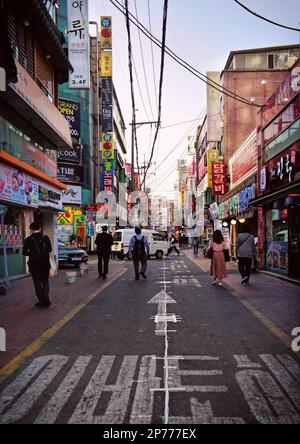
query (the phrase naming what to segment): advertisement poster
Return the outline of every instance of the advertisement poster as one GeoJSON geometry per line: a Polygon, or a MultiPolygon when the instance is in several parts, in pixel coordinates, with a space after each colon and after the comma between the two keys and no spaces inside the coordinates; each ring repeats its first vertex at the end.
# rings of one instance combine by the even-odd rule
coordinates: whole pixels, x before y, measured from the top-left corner
{"type": "Polygon", "coordinates": [[[0,246],[3,246],[4,240],[5,238],[5,243],[7,248],[20,248],[23,246],[22,231],[21,227],[16,225],[4,225],[4,230],[2,233],[2,226],[0,223],[0,246]]]}
{"type": "Polygon", "coordinates": [[[76,215],[78,216],[74,216],[74,235],[80,238],[80,242],[84,242],[86,238],[87,234],[87,228],[86,219],[85,215],[76,215]]]}
{"type": "Polygon", "coordinates": [[[288,242],[276,241],[268,241],[267,244],[266,263],[266,267],[268,270],[288,274],[288,242]]]}
{"type": "Polygon", "coordinates": [[[0,199],[10,201],[21,204],[33,207],[38,207],[38,181],[26,174],[22,171],[7,166],[3,164],[0,164],[0,199]]]}
{"type": "Polygon", "coordinates": [[[58,225],[57,228],[58,229],[57,231],[58,239],[63,242],[69,245],[71,236],[73,235],[74,228],[73,225],[58,225]]]}
{"type": "Polygon", "coordinates": [[[72,101],[67,99],[59,98],[58,101],[58,108],[62,115],[64,116],[68,123],[72,139],[79,139],[81,135],[80,128],[80,103],[72,101]]]}
{"type": "Polygon", "coordinates": [[[69,89],[89,89],[90,85],[90,64],[89,31],[88,27],[89,25],[88,0],[84,0],[78,1],[68,0],[67,3],[68,29],[68,54],[69,60],[74,70],[73,72],[69,70],[69,89]]]}

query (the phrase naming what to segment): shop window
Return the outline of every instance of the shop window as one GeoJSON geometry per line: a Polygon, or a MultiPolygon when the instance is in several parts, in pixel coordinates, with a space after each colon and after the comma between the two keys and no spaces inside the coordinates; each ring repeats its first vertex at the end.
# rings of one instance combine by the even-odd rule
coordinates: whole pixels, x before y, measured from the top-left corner
{"type": "Polygon", "coordinates": [[[36,79],[37,83],[46,96],[53,102],[54,96],[54,76],[53,69],[46,59],[46,58],[38,47],[36,45],[35,56],[35,62],[36,66],[35,71],[36,79]]]}
{"type": "Polygon", "coordinates": [[[266,214],[266,268],[271,271],[279,273],[288,273],[288,239],[289,235],[288,218],[288,209],[269,209],[266,214]]]}

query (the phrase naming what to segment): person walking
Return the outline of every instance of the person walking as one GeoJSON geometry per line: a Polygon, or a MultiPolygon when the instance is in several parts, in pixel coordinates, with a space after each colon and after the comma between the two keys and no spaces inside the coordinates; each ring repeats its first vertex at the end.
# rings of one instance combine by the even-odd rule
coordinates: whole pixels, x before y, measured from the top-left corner
{"type": "Polygon", "coordinates": [[[29,257],[28,264],[30,274],[31,273],[38,301],[35,305],[39,307],[50,306],[51,304],[49,297],[49,280],[50,260],[49,254],[51,253],[52,249],[51,242],[48,236],[41,233],[41,226],[36,221],[30,224],[31,235],[25,239],[22,254],[29,257]]]}
{"type": "Polygon", "coordinates": [[[222,279],[226,278],[227,276],[226,266],[224,254],[224,250],[226,247],[223,236],[220,230],[215,230],[213,234],[213,238],[210,242],[209,246],[212,250],[211,269],[211,275],[213,278],[212,284],[222,286],[222,279]]]}
{"type": "Polygon", "coordinates": [[[111,254],[111,247],[113,244],[113,238],[111,234],[107,233],[108,227],[106,226],[102,226],[102,232],[97,234],[95,242],[97,246],[98,264],[98,270],[99,278],[102,277],[105,279],[107,278],[109,261],[111,254]]]}
{"type": "Polygon", "coordinates": [[[252,262],[252,260],[255,264],[256,258],[256,249],[254,237],[251,233],[248,224],[243,224],[242,226],[241,233],[237,237],[236,243],[236,247],[238,262],[238,267],[242,278],[240,283],[248,283],[250,278],[252,262]]]}
{"type": "Polygon", "coordinates": [[[135,235],[131,239],[129,245],[128,252],[129,256],[132,252],[133,264],[134,262],[135,278],[137,280],[139,280],[139,274],[145,279],[147,279],[146,273],[147,267],[147,257],[150,253],[150,248],[149,244],[147,240],[141,233],[141,228],[136,226],[135,231],[135,235]],[[141,263],[141,269],[139,272],[139,263],[141,263]]]}
{"type": "Polygon", "coordinates": [[[172,233],[171,235],[170,242],[170,246],[166,255],[167,257],[174,249],[177,253],[178,256],[180,253],[176,246],[177,242],[178,242],[176,238],[172,233]]]}
{"type": "Polygon", "coordinates": [[[193,248],[193,254],[194,256],[198,255],[199,243],[199,238],[196,236],[195,235],[192,239],[192,243],[191,241],[193,248]]]}

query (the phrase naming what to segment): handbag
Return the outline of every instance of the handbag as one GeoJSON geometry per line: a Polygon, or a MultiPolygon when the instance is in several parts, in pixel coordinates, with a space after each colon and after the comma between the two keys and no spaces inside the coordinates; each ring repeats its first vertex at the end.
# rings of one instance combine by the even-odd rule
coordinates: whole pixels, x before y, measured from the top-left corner
{"type": "Polygon", "coordinates": [[[54,257],[53,254],[50,254],[50,259],[49,257],[50,265],[49,276],[51,277],[55,277],[53,276],[57,275],[57,265],[54,257]]]}
{"type": "Polygon", "coordinates": [[[213,257],[213,249],[211,246],[208,250],[207,254],[207,258],[212,259],[213,257]]]}
{"type": "Polygon", "coordinates": [[[230,257],[229,250],[227,249],[223,249],[224,256],[225,262],[230,262],[230,257]]]}

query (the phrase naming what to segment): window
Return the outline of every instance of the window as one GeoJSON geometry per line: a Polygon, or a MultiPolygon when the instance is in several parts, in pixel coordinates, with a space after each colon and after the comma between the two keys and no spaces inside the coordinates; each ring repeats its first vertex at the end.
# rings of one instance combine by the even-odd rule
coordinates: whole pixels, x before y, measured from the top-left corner
{"type": "Polygon", "coordinates": [[[162,235],[155,233],[153,233],[153,240],[156,241],[165,241],[165,240],[162,235]]]}

